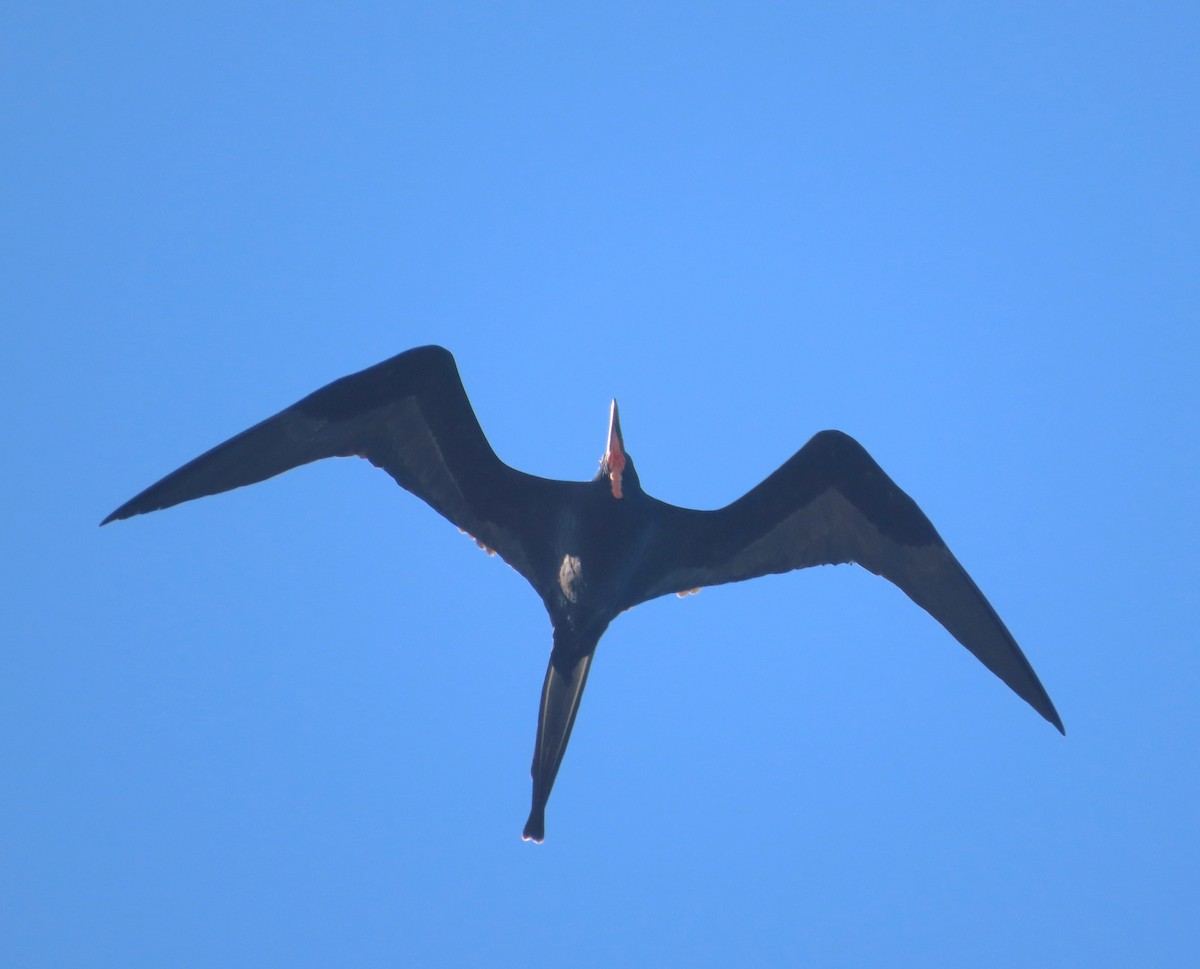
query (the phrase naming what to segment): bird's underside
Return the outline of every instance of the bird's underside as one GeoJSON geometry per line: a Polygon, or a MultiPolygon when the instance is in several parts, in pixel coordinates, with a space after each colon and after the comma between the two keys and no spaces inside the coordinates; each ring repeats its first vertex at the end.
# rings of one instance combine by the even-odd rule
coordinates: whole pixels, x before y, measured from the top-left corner
{"type": "Polygon", "coordinates": [[[433,346],[414,349],[334,382],[186,464],[114,511],[102,524],[251,484],[324,457],[363,456],[522,574],[539,594],[551,617],[555,635],[540,704],[532,772],[533,804],[523,837],[541,842],[544,832],[544,810],[571,733],[596,645],[611,620],[622,610],[656,597],[818,565],[854,562],[896,584],[1060,732],[1063,725],[1039,679],[1000,619],[913,500],[900,490],[857,442],[838,431],[821,431],[779,469],[737,501],[716,511],[697,511],[666,504],[644,493],[624,445],[614,400],[607,445],[599,472],[590,482],[553,481],[514,470],[496,457],[478,424],[449,351],[433,346]]]}

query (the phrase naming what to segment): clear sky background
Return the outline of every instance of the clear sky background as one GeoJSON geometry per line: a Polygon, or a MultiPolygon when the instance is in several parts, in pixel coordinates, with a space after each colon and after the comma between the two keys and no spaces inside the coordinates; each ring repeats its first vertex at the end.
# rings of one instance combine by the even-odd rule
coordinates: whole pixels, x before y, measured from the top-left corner
{"type": "Polygon", "coordinates": [[[1197,965],[1200,651],[1196,648],[1200,278],[1199,14],[1193,3],[84,4],[8,1],[0,11],[4,498],[0,654],[0,961],[5,967],[760,966],[1184,967],[1197,965]],[[363,462],[327,462],[255,487],[98,530],[101,517],[166,471],[332,379],[430,341],[451,348],[489,440],[508,463],[548,477],[590,478],[601,455],[609,397],[620,398],[627,443],[649,492],[674,503],[716,508],[743,493],[826,426],[854,434],[925,510],[1025,648],[1068,726],[1063,739],[895,588],[857,568],[819,569],[650,603],[616,620],[602,644],[540,846],[521,843],[537,704],[551,634],[542,606],[521,578],[363,462]]]}

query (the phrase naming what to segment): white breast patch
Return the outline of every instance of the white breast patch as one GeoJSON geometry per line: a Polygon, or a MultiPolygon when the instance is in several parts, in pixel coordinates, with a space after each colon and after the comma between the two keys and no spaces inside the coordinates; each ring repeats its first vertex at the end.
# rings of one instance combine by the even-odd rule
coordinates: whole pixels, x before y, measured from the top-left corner
{"type": "Polygon", "coordinates": [[[563,557],[559,572],[559,584],[564,595],[570,602],[577,602],[583,579],[581,562],[578,557],[568,554],[563,557]]]}

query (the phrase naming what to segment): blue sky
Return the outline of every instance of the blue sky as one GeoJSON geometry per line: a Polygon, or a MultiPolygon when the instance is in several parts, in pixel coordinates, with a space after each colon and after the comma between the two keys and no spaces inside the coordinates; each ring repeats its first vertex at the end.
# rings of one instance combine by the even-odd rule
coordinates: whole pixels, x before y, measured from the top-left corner
{"type": "Polygon", "coordinates": [[[1196,7],[1185,4],[165,4],[16,3],[0,12],[3,318],[5,606],[0,612],[0,945],[12,967],[729,965],[1090,967],[1195,965],[1198,898],[1197,391],[1200,216],[1196,7]],[[429,341],[451,348],[486,433],[505,461],[547,477],[590,478],[601,452],[609,397],[620,398],[626,442],[649,492],[678,504],[715,508],[743,493],[825,426],[851,432],[922,506],[1027,651],[1068,726],[1064,740],[893,587],[855,568],[819,569],[647,604],[617,620],[602,643],[540,848],[519,841],[549,624],[524,580],[361,462],[326,462],[256,487],[99,530],[99,518],[168,470],[331,379],[429,341]]]}

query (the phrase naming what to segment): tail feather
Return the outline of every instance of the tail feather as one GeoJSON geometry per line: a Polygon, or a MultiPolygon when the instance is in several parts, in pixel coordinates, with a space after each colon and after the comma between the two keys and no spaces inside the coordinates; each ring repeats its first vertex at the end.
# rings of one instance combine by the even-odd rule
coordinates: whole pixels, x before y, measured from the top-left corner
{"type": "Polygon", "coordinates": [[[543,686],[531,776],[533,780],[532,807],[522,838],[539,844],[544,838],[544,818],[545,808],[571,734],[599,635],[583,641],[563,635],[556,630],[555,641],[543,686]]]}

